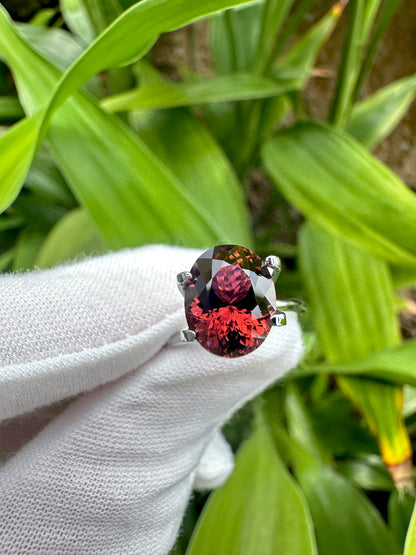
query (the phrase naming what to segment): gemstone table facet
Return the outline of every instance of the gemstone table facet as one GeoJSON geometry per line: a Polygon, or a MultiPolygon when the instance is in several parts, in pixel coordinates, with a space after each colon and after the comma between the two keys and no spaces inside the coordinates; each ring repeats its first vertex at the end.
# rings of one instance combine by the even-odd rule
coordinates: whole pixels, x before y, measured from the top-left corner
{"type": "Polygon", "coordinates": [[[247,248],[234,245],[220,245],[205,251],[197,260],[191,270],[192,278],[185,283],[185,312],[189,328],[196,333],[196,338],[203,347],[214,354],[226,357],[236,357],[246,355],[259,347],[267,336],[272,326],[271,317],[275,314],[276,300],[276,290],[268,269],[261,258],[247,248]]]}

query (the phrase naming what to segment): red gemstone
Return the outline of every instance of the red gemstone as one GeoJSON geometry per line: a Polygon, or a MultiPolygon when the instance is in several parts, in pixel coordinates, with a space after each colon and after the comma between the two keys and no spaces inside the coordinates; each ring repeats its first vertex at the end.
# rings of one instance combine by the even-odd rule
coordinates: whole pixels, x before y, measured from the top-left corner
{"type": "Polygon", "coordinates": [[[271,328],[271,318],[275,311],[276,301],[275,287],[268,270],[260,257],[248,249],[240,246],[230,245],[221,245],[207,250],[197,260],[191,270],[192,278],[185,286],[185,309],[187,321],[190,329],[195,331],[197,340],[206,349],[215,354],[227,357],[236,357],[248,354],[258,348],[267,336],[271,328]]]}

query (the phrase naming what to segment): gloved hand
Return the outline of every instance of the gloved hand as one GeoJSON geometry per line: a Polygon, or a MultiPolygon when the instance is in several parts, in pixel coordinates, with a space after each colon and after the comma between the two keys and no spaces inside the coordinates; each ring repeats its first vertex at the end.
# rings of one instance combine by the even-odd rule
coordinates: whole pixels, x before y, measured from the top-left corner
{"type": "MultiPolygon", "coordinates": [[[[43,555],[108,555],[117,554],[166,555],[174,544],[195,479],[204,487],[225,479],[231,467],[231,456],[219,434],[220,427],[238,408],[295,365],[302,353],[301,336],[295,313],[288,313],[287,327],[272,329],[268,338],[256,351],[244,357],[227,359],[213,355],[196,343],[180,346],[169,345],[168,339],[186,324],[182,298],[176,287],[176,274],[191,267],[200,252],[188,249],[160,246],[149,246],[94,258],[44,271],[2,276],[0,280],[0,419],[8,419],[83,393],[0,468],[0,551],[2,555],[35,553],[43,555]]],[[[0,429],[0,437],[16,423],[13,419],[0,429]]]]}

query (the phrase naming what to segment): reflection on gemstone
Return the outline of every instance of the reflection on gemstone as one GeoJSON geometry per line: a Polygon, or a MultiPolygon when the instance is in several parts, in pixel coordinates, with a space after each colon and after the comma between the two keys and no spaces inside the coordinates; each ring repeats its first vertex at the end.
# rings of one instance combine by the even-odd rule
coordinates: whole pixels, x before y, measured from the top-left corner
{"type": "Polygon", "coordinates": [[[261,258],[250,250],[243,247],[232,245],[221,245],[208,250],[201,255],[191,269],[192,279],[185,289],[185,310],[189,328],[196,332],[197,339],[202,346],[212,353],[227,357],[236,357],[248,354],[258,348],[267,336],[271,327],[271,316],[275,313],[276,301],[275,286],[261,258]]]}

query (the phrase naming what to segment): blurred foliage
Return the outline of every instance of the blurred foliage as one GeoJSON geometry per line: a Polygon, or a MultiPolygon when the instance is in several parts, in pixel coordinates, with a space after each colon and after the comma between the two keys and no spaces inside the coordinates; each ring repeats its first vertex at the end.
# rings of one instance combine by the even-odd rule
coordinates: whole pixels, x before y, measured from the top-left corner
{"type": "MultiPolygon", "coordinates": [[[[0,271],[52,266],[81,255],[155,242],[201,247],[230,242],[250,246],[262,255],[277,253],[284,259],[285,270],[278,284],[281,296],[302,296],[311,308],[302,318],[306,349],[303,361],[286,378],[237,414],[224,430],[237,453],[235,471],[224,486],[207,498],[199,495],[191,501],[174,554],[195,555],[342,554],[386,555],[415,553],[414,476],[411,439],[416,421],[416,341],[400,339],[397,288],[416,284],[416,197],[396,175],[369,152],[396,127],[416,96],[416,75],[407,76],[362,99],[362,88],[401,0],[342,0],[305,29],[305,21],[317,0],[199,0],[141,0],[61,0],[60,5],[35,3],[29,23],[18,23],[0,6],[0,271]],[[302,94],[308,80],[323,72],[316,66],[319,55],[342,15],[346,30],[327,121],[315,121],[306,110],[302,94]],[[173,80],[152,65],[153,46],[159,35],[188,25],[187,60],[178,69],[181,81],[173,80]],[[207,76],[195,70],[195,20],[206,19],[212,63],[207,76]]],[[[15,13],[15,20],[28,19],[27,13],[15,13]]]]}

